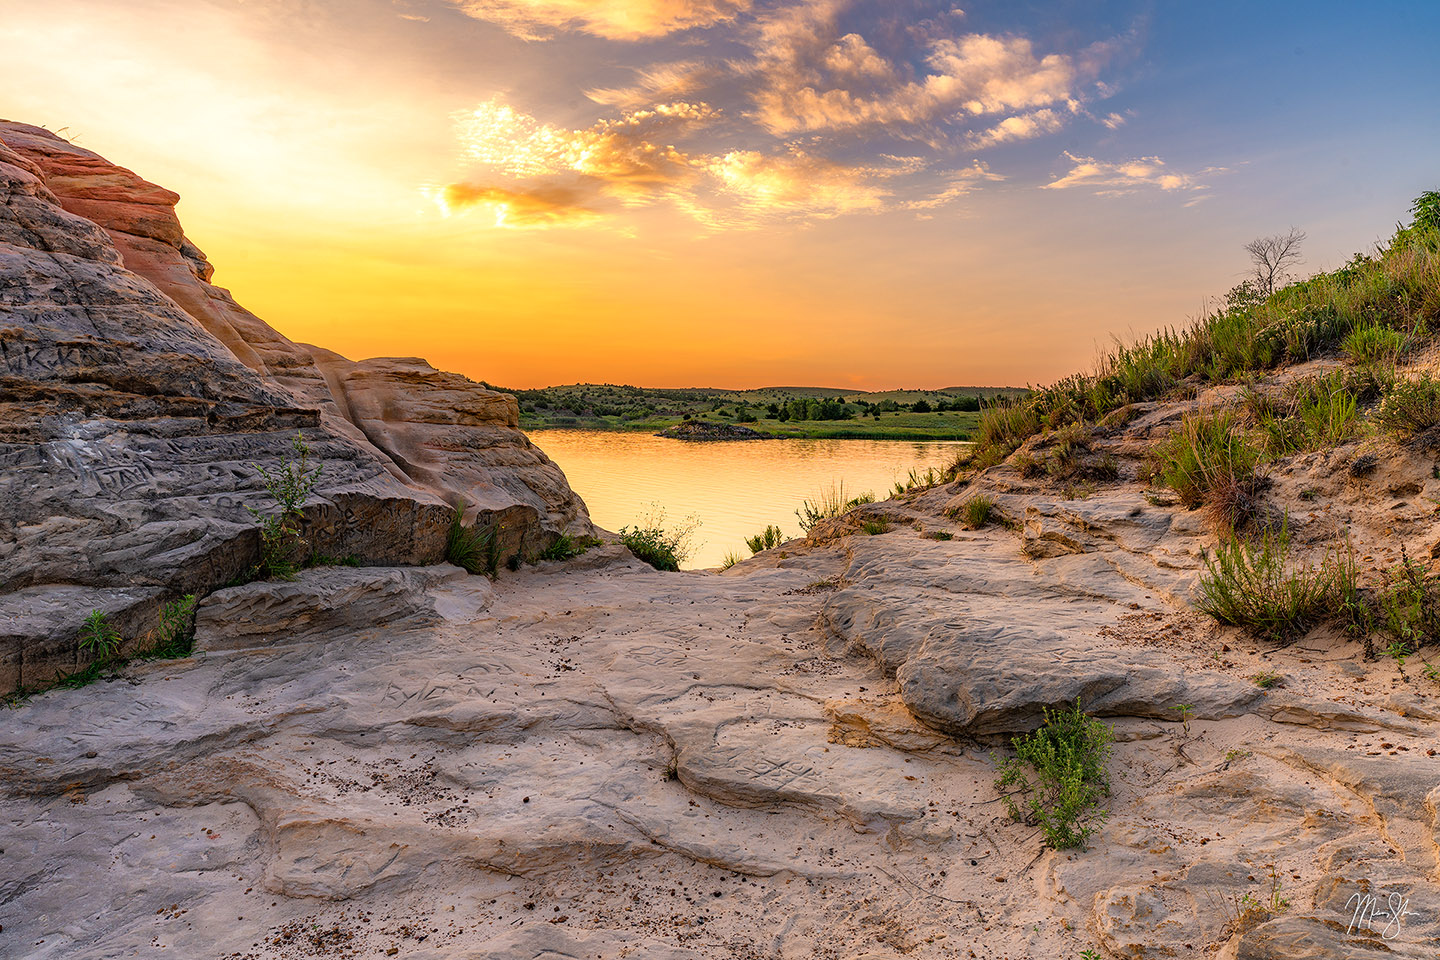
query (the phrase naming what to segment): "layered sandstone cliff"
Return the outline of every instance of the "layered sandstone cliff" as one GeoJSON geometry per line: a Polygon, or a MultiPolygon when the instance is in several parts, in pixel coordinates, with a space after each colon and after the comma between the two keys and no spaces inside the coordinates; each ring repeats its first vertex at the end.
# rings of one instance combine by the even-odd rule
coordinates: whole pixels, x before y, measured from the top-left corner
{"type": "Polygon", "coordinates": [[[256,563],[259,537],[247,507],[270,508],[257,468],[281,464],[298,430],[324,468],[317,494],[306,507],[306,538],[315,550],[373,563],[418,564],[439,560],[454,503],[465,501],[469,519],[495,525],[504,556],[536,554],[562,533],[589,533],[587,511],[560,471],[518,428],[516,400],[413,358],[350,361],[330,351],[292,342],[237,304],[227,291],[210,283],[213,268],[183,231],[174,211],[178,196],[36,126],[0,121],[0,517],[0,690],[47,681],[78,664],[74,638],[80,618],[94,609],[105,610],[128,637],[152,625],[159,602],[182,593],[203,593],[232,579],[256,563]]]}

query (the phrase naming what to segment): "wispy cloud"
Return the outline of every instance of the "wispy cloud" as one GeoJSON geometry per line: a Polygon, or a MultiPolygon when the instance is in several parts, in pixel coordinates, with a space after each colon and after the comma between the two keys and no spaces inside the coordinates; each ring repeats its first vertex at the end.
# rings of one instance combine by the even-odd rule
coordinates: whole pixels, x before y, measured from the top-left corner
{"type": "Polygon", "coordinates": [[[1042,189],[1088,189],[1100,196],[1114,197],[1130,195],[1148,189],[1199,195],[1188,197],[1187,206],[1206,198],[1201,192],[1210,188],[1206,181],[1212,176],[1226,172],[1224,167],[1208,167],[1192,173],[1170,168],[1161,157],[1154,156],[1107,162],[1066,152],[1064,156],[1071,162],[1071,170],[1046,185],[1042,189]]]}

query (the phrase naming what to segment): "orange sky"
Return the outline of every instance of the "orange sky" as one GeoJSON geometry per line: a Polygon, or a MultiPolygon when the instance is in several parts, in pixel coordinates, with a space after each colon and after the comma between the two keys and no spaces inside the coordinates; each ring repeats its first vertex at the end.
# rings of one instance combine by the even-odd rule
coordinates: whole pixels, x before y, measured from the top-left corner
{"type": "Polygon", "coordinates": [[[1244,274],[1243,241],[1296,224],[1310,229],[1310,267],[1330,265],[1385,233],[1420,187],[1408,169],[1365,192],[1334,186],[1362,159],[1330,149],[1322,163],[1312,145],[1238,137],[1208,116],[1205,137],[1187,127],[1156,62],[1165,31],[1125,4],[1065,30],[1022,22],[988,23],[949,4],[723,0],[66,0],[0,0],[8,75],[26,79],[0,92],[0,117],[45,125],[181,194],[180,217],[238,300],[289,336],[355,356],[408,355],[515,389],[587,380],[660,386],[814,384],[871,389],[1041,382],[1085,365],[1108,336],[1179,322],[1244,274]]]}

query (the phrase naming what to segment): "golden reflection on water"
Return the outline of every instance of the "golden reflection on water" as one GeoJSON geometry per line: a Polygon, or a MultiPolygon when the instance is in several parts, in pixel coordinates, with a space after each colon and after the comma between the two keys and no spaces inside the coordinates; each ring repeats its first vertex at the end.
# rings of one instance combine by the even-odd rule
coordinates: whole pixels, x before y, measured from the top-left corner
{"type": "Polygon", "coordinates": [[[795,510],[833,483],[843,481],[848,496],[870,491],[883,500],[897,480],[903,480],[910,470],[944,465],[961,443],[890,440],[778,440],[698,443],[657,437],[647,434],[573,430],[532,431],[531,438],[563,469],[573,489],[585,500],[595,524],[612,531],[641,520],[657,506],[664,511],[667,528],[695,515],[702,522],[695,534],[695,551],[685,565],[689,569],[718,566],[727,552],[750,556],[743,539],[771,524],[779,525],[788,537],[801,535],[795,510]]]}

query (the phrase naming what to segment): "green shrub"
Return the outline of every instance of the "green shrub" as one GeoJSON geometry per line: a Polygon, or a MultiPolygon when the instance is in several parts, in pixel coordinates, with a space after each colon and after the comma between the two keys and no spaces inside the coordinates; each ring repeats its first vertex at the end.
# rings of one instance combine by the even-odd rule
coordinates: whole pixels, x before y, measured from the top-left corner
{"type": "Polygon", "coordinates": [[[1156,478],[1175,491],[1184,505],[1191,509],[1205,507],[1214,522],[1223,529],[1232,529],[1248,522],[1256,511],[1265,480],[1256,472],[1264,458],[1261,450],[1252,443],[1240,427],[1235,412],[1228,410],[1186,415],[1177,429],[1151,453],[1156,478]]]}
{"type": "Polygon", "coordinates": [[[796,513],[802,531],[807,535],[822,521],[835,518],[861,505],[874,502],[874,495],[870,493],[861,494],[852,498],[847,498],[844,483],[842,481],[821,491],[814,500],[806,499],[796,513]]]}
{"type": "Polygon", "coordinates": [[[670,572],[678,571],[681,565],[690,555],[694,530],[699,521],[691,519],[673,531],[667,531],[664,527],[664,511],[655,511],[634,527],[622,527],[619,532],[620,539],[630,550],[634,556],[658,570],[670,572]]]}
{"type": "Polygon", "coordinates": [[[862,524],[862,531],[867,535],[877,535],[887,533],[890,529],[890,524],[886,521],[879,519],[866,520],[862,524]]]}
{"type": "Polygon", "coordinates": [[[1084,714],[1078,699],[1073,709],[1044,710],[1045,724],[1032,735],[1011,740],[1017,756],[1002,762],[996,784],[1012,817],[1043,828],[1047,844],[1056,850],[1083,847],[1091,834],[1108,814],[1098,808],[1102,798],[1110,794],[1106,764],[1114,737],[1111,727],[1084,714]]]}
{"type": "Polygon", "coordinates": [[[296,554],[304,545],[299,526],[304,517],[302,507],[317,485],[324,464],[310,466],[309,445],[298,431],[292,442],[293,453],[285,457],[280,468],[273,472],[258,464],[253,465],[260,475],[263,485],[278,508],[277,512],[268,514],[247,505],[247,509],[260,525],[261,553],[258,576],[269,579],[294,580],[297,572],[296,554]]]}
{"type": "Polygon", "coordinates": [[[110,622],[108,617],[102,610],[94,609],[83,622],[78,635],[78,647],[95,661],[108,662],[118,651],[123,642],[119,633],[110,622]]]}
{"type": "Polygon", "coordinates": [[[730,551],[725,554],[720,567],[722,571],[729,569],[742,561],[742,557],[734,551],[730,551]]]}
{"type": "Polygon", "coordinates": [[[746,538],[745,542],[752,555],[778,546],[785,540],[779,526],[769,525],[759,534],[746,538]]]}
{"type": "Polygon", "coordinates": [[[1402,439],[1409,439],[1426,432],[1440,423],[1440,381],[1427,372],[1415,377],[1397,381],[1383,399],[1375,413],[1375,419],[1381,428],[1402,439]]]}
{"type": "Polygon", "coordinates": [[[464,523],[465,503],[459,500],[455,507],[447,534],[445,552],[445,561],[460,567],[473,575],[484,574],[494,579],[498,571],[499,559],[499,548],[497,532],[493,525],[466,527],[464,523]]]}
{"type": "Polygon", "coordinates": [[[1358,364],[1369,364],[1379,362],[1394,363],[1404,351],[1405,337],[1398,331],[1376,324],[1368,324],[1354,328],[1342,341],[1342,349],[1358,364]]]}
{"type": "Polygon", "coordinates": [[[1268,530],[1252,542],[1232,535],[1220,543],[1213,557],[1207,559],[1205,573],[1201,575],[1198,608],[1222,623],[1242,627],[1261,639],[1277,642],[1292,641],[1326,619],[1347,616],[1358,599],[1357,572],[1351,552],[1333,552],[1318,566],[1291,563],[1288,530],[1284,525],[1279,531],[1268,530]]]}

